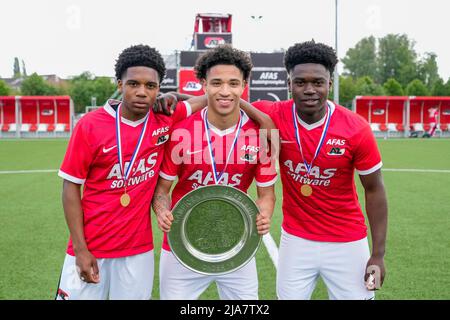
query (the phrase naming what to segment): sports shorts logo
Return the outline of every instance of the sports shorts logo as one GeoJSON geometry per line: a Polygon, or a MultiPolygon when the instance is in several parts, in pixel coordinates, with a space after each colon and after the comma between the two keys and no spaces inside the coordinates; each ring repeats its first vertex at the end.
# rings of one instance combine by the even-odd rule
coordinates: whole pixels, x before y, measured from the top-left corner
{"type": "Polygon", "coordinates": [[[69,300],[69,296],[68,293],[67,293],[61,289],[59,288],[58,287],[57,296],[62,300],[69,300]]]}
{"type": "Polygon", "coordinates": [[[107,153],[113,149],[117,147],[117,145],[113,146],[109,148],[107,148],[103,147],[103,153],[107,153]]]}

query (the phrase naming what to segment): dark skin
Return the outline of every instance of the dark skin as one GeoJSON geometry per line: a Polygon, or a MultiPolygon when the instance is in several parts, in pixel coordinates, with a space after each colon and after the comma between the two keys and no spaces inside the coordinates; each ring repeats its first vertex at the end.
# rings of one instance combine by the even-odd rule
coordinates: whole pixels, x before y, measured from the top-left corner
{"type": "MultiPolygon", "coordinates": [[[[81,279],[88,283],[100,283],[100,277],[97,259],[89,252],[84,235],[84,228],[83,213],[81,203],[81,185],[64,180],[63,185],[62,201],[66,220],[72,239],[73,247],[76,259],[76,263],[81,279]]],[[[145,117],[149,110],[150,106],[155,104],[157,96],[159,92],[159,76],[156,70],[148,67],[141,66],[137,67],[129,67],[118,82],[118,89],[123,95],[121,114],[125,119],[132,121],[136,121],[145,117]]]]}
{"type": "MultiPolygon", "coordinates": [[[[298,116],[304,121],[309,124],[317,122],[325,116],[327,108],[327,98],[332,84],[330,72],[322,64],[308,63],[296,65],[289,73],[289,89],[292,93],[293,99],[296,105],[298,116]]],[[[384,262],[385,247],[387,228],[387,200],[382,176],[380,170],[367,175],[360,175],[361,182],[364,188],[366,203],[366,210],[371,230],[372,238],[372,253],[367,263],[367,267],[372,266],[377,266],[380,271],[379,283],[376,283],[376,289],[382,286],[386,274],[384,262]]],[[[366,273],[364,280],[368,279],[370,273],[366,273]]]]}
{"type": "MultiPolygon", "coordinates": [[[[122,101],[121,116],[126,119],[132,121],[136,121],[145,117],[152,105],[154,109],[158,106],[167,104],[163,96],[159,96],[159,75],[157,71],[151,68],[143,66],[129,67],[118,81],[118,88],[122,95],[122,101]]],[[[97,260],[89,251],[85,240],[83,214],[81,202],[81,185],[64,180],[63,185],[62,200],[66,220],[72,239],[73,247],[76,259],[76,265],[79,271],[80,276],[86,283],[100,283],[100,275],[97,260]]],[[[192,97],[188,100],[192,108],[192,112],[196,112],[206,105],[206,98],[202,97],[192,97]]],[[[177,100],[169,102],[168,114],[172,113],[177,100]]]]}
{"type": "Polygon", "coordinates": [[[306,64],[297,64],[289,73],[288,85],[293,97],[299,117],[308,124],[314,123],[323,118],[326,113],[326,103],[329,91],[332,84],[329,71],[321,64],[306,63],[306,64]]]}

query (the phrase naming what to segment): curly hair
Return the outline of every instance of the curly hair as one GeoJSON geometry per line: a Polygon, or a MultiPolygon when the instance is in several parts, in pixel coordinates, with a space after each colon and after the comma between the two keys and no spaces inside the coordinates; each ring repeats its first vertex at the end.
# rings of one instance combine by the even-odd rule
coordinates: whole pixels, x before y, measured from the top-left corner
{"type": "Polygon", "coordinates": [[[237,67],[243,74],[244,80],[248,80],[253,65],[249,54],[243,51],[236,49],[229,45],[220,45],[215,48],[208,51],[203,54],[197,59],[195,67],[194,66],[195,73],[198,79],[206,79],[206,75],[208,70],[213,67],[220,64],[227,65],[233,65],[237,67]]]}
{"type": "Polygon", "coordinates": [[[338,61],[336,54],[333,48],[329,46],[322,43],[317,43],[313,40],[305,42],[292,45],[294,46],[289,47],[285,54],[284,61],[285,68],[289,72],[298,64],[312,63],[319,64],[323,65],[330,73],[331,76],[338,61]]]}
{"type": "Polygon", "coordinates": [[[162,82],[165,75],[166,70],[164,61],[160,53],[154,48],[141,44],[132,46],[123,50],[116,61],[115,67],[115,71],[116,79],[121,79],[124,73],[128,68],[138,66],[142,66],[151,68],[156,70],[159,76],[160,83],[162,82]]]}

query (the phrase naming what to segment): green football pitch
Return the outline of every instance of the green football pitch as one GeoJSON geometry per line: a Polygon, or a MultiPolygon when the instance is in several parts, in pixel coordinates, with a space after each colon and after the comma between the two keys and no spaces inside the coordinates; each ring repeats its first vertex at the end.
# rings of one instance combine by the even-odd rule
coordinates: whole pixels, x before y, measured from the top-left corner
{"type": "MultiPolygon", "coordinates": [[[[376,299],[450,299],[450,139],[394,139],[378,141],[383,157],[383,174],[388,195],[389,221],[386,257],[387,276],[383,288],[377,292],[376,299]]],[[[61,192],[62,182],[56,172],[64,156],[67,140],[0,140],[0,299],[50,299],[54,298],[68,238],[68,234],[61,203],[61,192]]],[[[257,254],[260,299],[276,299],[275,286],[275,268],[265,248],[262,244],[257,254]]],[[[270,234],[279,244],[281,217],[281,184],[277,182],[277,203],[270,234]]],[[[155,276],[153,298],[159,299],[158,287],[159,258],[162,235],[154,224],[155,256],[155,276]]],[[[327,299],[327,293],[323,283],[319,281],[312,299],[327,299]]],[[[212,284],[200,299],[218,299],[216,287],[212,284]]],[[[363,201],[360,183],[356,178],[361,201],[363,201]]],[[[250,192],[254,198],[256,189],[252,188],[250,192]]]]}

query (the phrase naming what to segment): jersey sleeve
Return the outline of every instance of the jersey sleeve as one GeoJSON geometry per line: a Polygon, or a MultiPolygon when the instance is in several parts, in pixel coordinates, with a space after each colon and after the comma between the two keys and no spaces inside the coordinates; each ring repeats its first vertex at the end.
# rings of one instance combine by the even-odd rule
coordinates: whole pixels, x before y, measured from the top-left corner
{"type": "MultiPolygon", "coordinates": [[[[172,181],[176,179],[178,175],[178,171],[182,160],[182,156],[180,154],[180,150],[177,150],[176,146],[180,143],[178,140],[173,140],[171,138],[169,142],[170,143],[166,143],[163,160],[160,171],[160,177],[167,180],[172,181]]],[[[176,129],[175,129],[171,136],[174,137],[177,135],[173,135],[173,133],[176,133],[176,129]]]]}
{"type": "Polygon", "coordinates": [[[370,174],[374,172],[382,167],[382,162],[380,153],[377,144],[376,140],[371,130],[369,125],[365,125],[359,132],[357,135],[357,145],[355,150],[354,161],[354,165],[359,175],[366,175],[370,174]]]}
{"type": "Polygon", "coordinates": [[[255,179],[256,185],[259,187],[268,187],[274,185],[277,180],[276,164],[276,160],[272,158],[270,152],[267,152],[265,148],[261,148],[257,165],[255,179]]]}
{"type": "Polygon", "coordinates": [[[94,158],[94,154],[88,142],[86,130],[86,123],[81,119],[74,129],[67,148],[63,162],[57,175],[64,179],[77,184],[84,184],[92,162],[94,158]]]}
{"type": "Polygon", "coordinates": [[[278,129],[279,127],[279,111],[278,113],[279,107],[274,101],[260,100],[252,103],[252,107],[253,106],[260,111],[261,111],[267,114],[272,120],[275,124],[278,129]]]}
{"type": "Polygon", "coordinates": [[[177,103],[174,113],[172,115],[173,123],[175,124],[185,119],[191,115],[192,113],[192,108],[188,101],[181,101],[177,103]]]}

